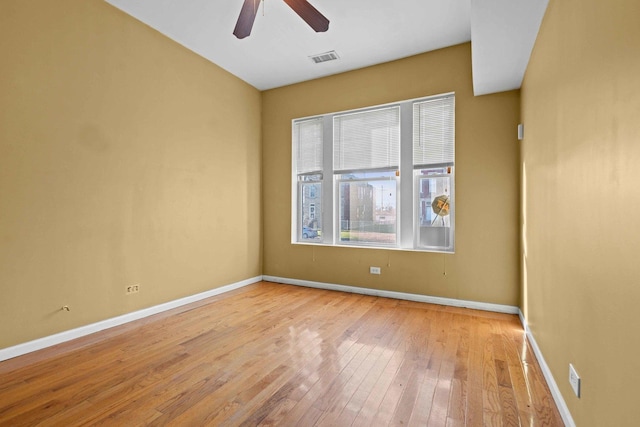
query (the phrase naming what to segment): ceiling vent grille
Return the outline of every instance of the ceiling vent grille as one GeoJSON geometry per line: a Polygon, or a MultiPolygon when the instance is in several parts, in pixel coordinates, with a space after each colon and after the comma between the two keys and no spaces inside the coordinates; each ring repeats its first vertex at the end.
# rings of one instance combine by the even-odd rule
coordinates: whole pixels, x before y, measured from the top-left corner
{"type": "Polygon", "coordinates": [[[329,51],[331,52],[326,52],[321,54],[310,56],[310,59],[316,64],[339,59],[339,57],[335,51],[329,51]]]}

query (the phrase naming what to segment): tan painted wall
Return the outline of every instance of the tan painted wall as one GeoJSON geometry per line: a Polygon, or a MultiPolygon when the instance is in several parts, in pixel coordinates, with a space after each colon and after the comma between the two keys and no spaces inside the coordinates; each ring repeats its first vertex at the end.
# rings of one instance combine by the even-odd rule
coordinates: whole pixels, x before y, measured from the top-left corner
{"type": "Polygon", "coordinates": [[[31,1],[1,0],[0,5],[0,349],[261,274],[260,174],[261,160],[260,134],[261,96],[257,90],[100,0],[31,1]],[[125,285],[141,283],[141,293],[125,297],[125,285]],[[66,303],[72,308],[68,314],[59,310],[66,303]]]}
{"type": "Polygon", "coordinates": [[[640,379],[640,324],[637,313],[640,302],[640,265],[637,259],[640,249],[640,5],[637,0],[618,0],[603,2],[595,0],[551,0],[522,87],[522,116],[526,131],[522,149],[523,193],[523,309],[536,339],[578,426],[637,426],[638,383],[640,379]],[[572,393],[567,380],[569,362],[574,364],[583,381],[582,397],[578,399],[572,393]]]}
{"type": "Polygon", "coordinates": [[[421,294],[513,305],[517,305],[519,273],[518,254],[518,215],[519,185],[517,128],[520,98],[519,91],[473,98],[472,91],[470,44],[450,48],[364,69],[263,92],[263,158],[264,274],[292,278],[421,294]],[[456,253],[452,255],[418,252],[296,245],[290,243],[291,213],[291,119],[456,91],[456,200],[457,206],[456,229],[456,253]],[[369,274],[369,266],[382,266],[382,274],[376,277],[369,274]]]}

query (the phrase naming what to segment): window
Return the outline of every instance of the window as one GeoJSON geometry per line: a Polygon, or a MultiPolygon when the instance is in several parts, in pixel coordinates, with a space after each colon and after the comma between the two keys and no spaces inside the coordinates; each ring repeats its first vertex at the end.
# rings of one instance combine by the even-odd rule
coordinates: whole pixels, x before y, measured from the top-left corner
{"type": "Polygon", "coordinates": [[[321,215],[322,207],[322,189],[323,151],[323,119],[312,119],[308,120],[296,121],[293,127],[294,158],[296,177],[297,203],[294,210],[297,231],[296,236],[296,241],[319,241],[322,227],[321,215]]]}
{"type": "Polygon", "coordinates": [[[414,190],[415,203],[417,210],[414,226],[415,246],[419,248],[453,251],[453,177],[454,155],[454,97],[442,97],[413,103],[413,164],[415,181],[414,190]]]}
{"type": "Polygon", "coordinates": [[[385,246],[395,246],[397,242],[396,211],[396,173],[399,169],[400,123],[400,108],[396,106],[383,108],[335,115],[333,119],[333,147],[334,161],[333,168],[334,178],[337,184],[339,197],[337,241],[343,244],[351,244],[385,246]]]}
{"type": "Polygon", "coordinates": [[[455,99],[453,93],[439,96],[352,111],[335,113],[293,121],[293,135],[292,242],[296,242],[453,252],[454,244],[455,99]]]}

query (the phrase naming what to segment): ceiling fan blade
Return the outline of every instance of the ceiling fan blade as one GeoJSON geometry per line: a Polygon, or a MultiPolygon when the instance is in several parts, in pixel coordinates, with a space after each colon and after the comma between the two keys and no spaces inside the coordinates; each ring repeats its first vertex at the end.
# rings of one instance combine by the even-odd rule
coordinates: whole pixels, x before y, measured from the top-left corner
{"type": "Polygon", "coordinates": [[[317,32],[324,32],[328,30],[330,21],[306,0],[284,0],[287,5],[291,7],[309,26],[317,32]]]}
{"type": "Polygon", "coordinates": [[[261,0],[245,0],[241,10],[233,33],[238,39],[242,39],[250,35],[252,28],[257,12],[261,0]]]}

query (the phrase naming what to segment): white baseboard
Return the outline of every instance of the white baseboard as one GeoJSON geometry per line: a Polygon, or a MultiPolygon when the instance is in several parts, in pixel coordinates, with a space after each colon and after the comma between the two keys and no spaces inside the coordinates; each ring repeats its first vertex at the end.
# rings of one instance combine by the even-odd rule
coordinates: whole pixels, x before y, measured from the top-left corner
{"type": "Polygon", "coordinates": [[[6,348],[0,350],[0,361],[6,360],[75,339],[106,329],[124,324],[195,302],[249,285],[258,282],[262,280],[262,275],[252,278],[179,299],[130,313],[63,332],[6,348]]]}
{"type": "Polygon", "coordinates": [[[463,300],[414,294],[350,286],[286,278],[264,275],[262,280],[273,282],[308,287],[331,290],[353,293],[419,302],[441,305],[468,308],[486,311],[513,314],[519,314],[519,308],[514,306],[463,300]]]}
{"type": "Polygon", "coordinates": [[[544,376],[564,423],[568,427],[576,427],[575,423],[554,378],[534,337],[521,310],[519,310],[519,316],[526,334],[528,340],[532,348],[536,358],[540,366],[544,376]]]}

